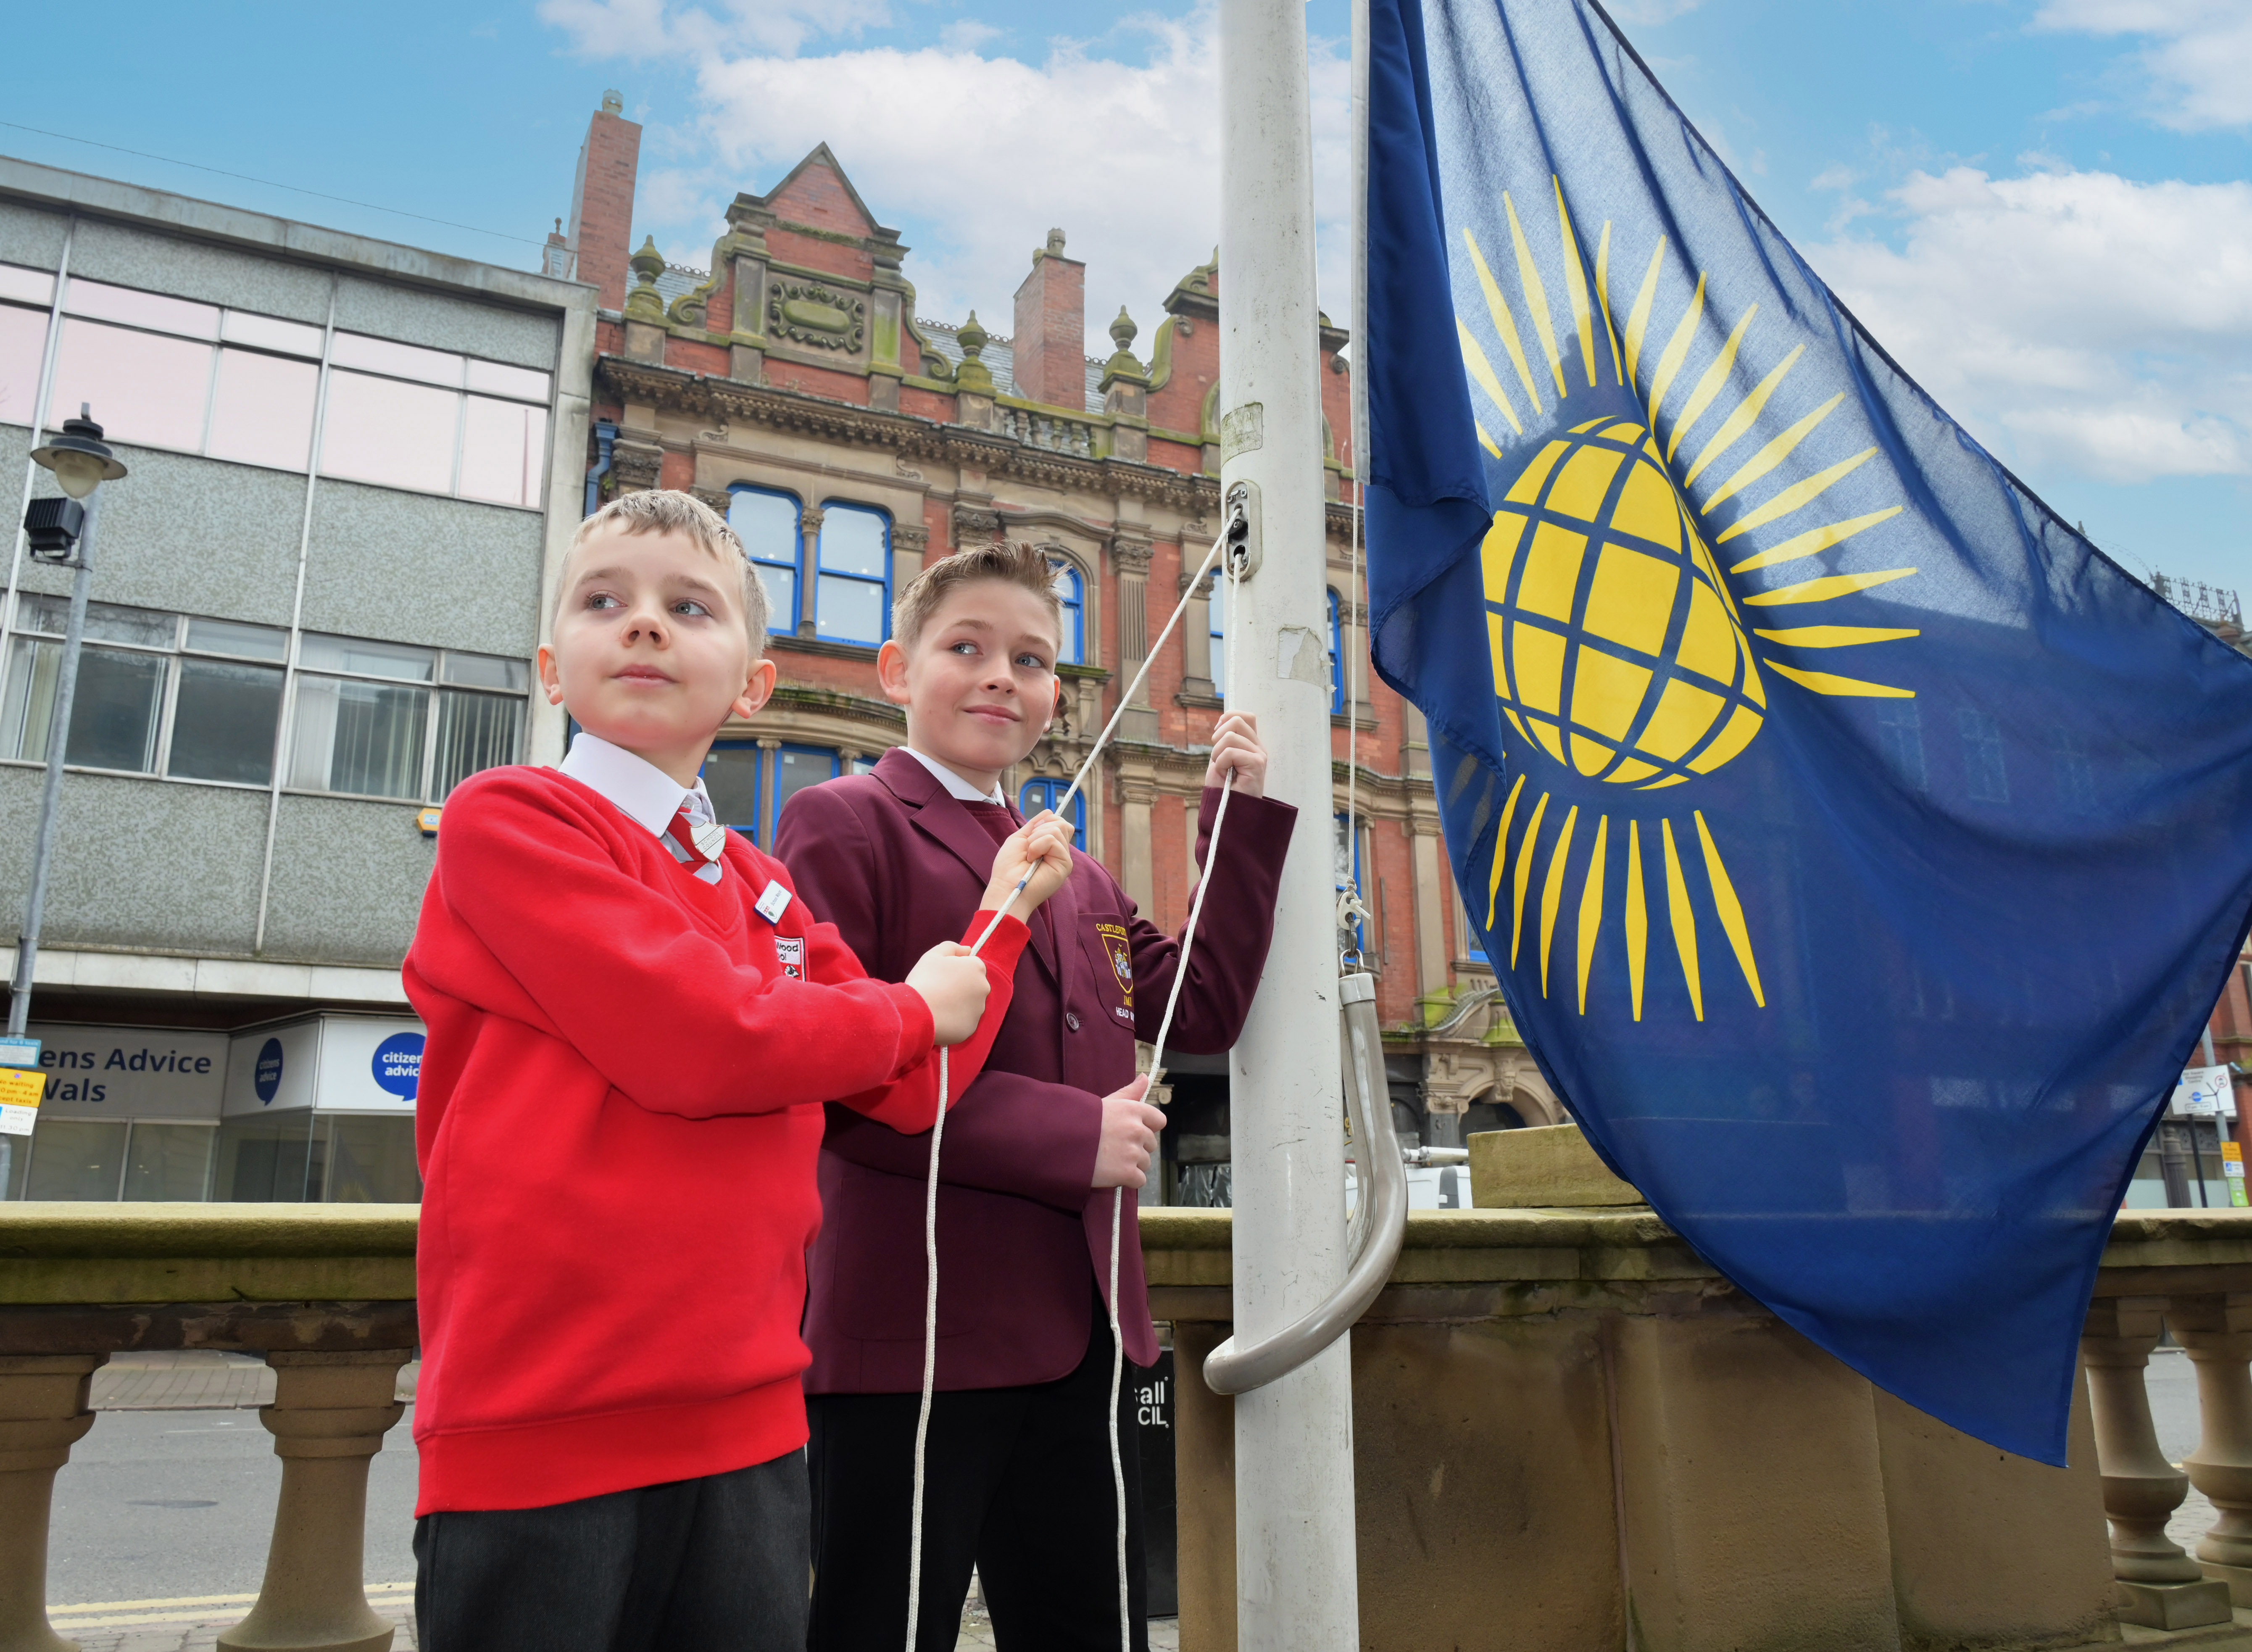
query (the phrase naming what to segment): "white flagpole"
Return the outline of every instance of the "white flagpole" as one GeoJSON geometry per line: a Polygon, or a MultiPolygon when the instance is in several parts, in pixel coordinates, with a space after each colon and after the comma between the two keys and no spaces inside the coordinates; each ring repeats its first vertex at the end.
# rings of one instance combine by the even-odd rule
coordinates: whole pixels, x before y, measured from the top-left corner
{"type": "MultiPolygon", "coordinates": [[[[1266,790],[1300,810],[1281,878],[1275,933],[1260,990],[1231,1062],[1235,1334],[1248,1343],[1316,1308],[1340,1285],[1346,1270],[1337,943],[1331,861],[1332,778],[1310,94],[1303,0],[1220,0],[1223,196],[1220,278],[1223,512],[1230,511],[1240,483],[1253,484],[1262,563],[1242,583],[1227,616],[1235,662],[1227,687],[1230,709],[1254,713],[1271,760],[1266,790]]],[[[1235,1399],[1238,1639],[1240,1652],[1352,1652],[1359,1647],[1349,1346],[1343,1337],[1302,1368],[1235,1399]]]]}

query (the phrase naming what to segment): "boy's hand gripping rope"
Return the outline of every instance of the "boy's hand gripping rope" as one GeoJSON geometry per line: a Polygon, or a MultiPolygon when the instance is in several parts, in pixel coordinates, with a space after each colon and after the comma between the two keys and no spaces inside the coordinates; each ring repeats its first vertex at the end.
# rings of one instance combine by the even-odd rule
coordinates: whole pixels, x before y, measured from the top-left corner
{"type": "MultiPolygon", "coordinates": [[[[938,1288],[936,1222],[941,1148],[949,1096],[949,1048],[940,1046],[937,1103],[928,1172],[925,1215],[926,1306],[922,1381],[914,1445],[910,1522],[910,1564],[905,1645],[907,1652],[915,1652],[919,1626],[927,1439],[935,1392],[938,1288]]],[[[1123,1346],[1117,1302],[1123,1189],[1114,1189],[1108,1293],[1112,1353],[1109,1437],[1114,1485],[1121,1652],[1130,1650],[1124,1483],[1117,1420],[1123,1372],[1123,1346]]],[[[1223,529],[1185,586],[1184,594],[1075,774],[1069,789],[1052,811],[1063,818],[1107,746],[1164,645],[1185,611],[1192,594],[1220,552],[1227,536],[1223,529]]],[[[1162,1058],[1210,878],[1200,878],[1153,1052],[1150,1073],[1151,1087],[1162,1078],[1162,1058]]],[[[970,948],[977,956],[1030,885],[1030,866],[970,948]]],[[[1215,857],[1234,777],[1232,767],[1225,778],[1207,850],[1207,868],[1215,857]]],[[[1224,679],[1233,684],[1234,625],[1224,635],[1224,679]]],[[[1240,569],[1232,557],[1226,570],[1233,599],[1240,569]]]]}

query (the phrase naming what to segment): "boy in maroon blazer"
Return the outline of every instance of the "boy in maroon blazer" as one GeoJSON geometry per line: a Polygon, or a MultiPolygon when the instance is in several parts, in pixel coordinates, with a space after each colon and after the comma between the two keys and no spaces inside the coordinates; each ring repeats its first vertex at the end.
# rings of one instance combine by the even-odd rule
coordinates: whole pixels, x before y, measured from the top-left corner
{"type": "MultiPolygon", "coordinates": [[[[1114,1652],[1117,1646],[1115,1503],[1106,1425],[1111,1344],[1106,1301],[1114,1188],[1123,1188],[1118,1313],[1127,1358],[1155,1362],[1133,1190],[1144,1184],[1164,1115],[1143,1102],[1135,1041],[1154,1037],[1179,960],[1178,942],[1150,925],[1098,861],[1074,850],[1072,876],[1037,913],[1014,978],[1014,996],[982,1072],[949,1113],[941,1162],[936,1394],[928,1447],[919,1649],[952,1649],[974,1564],[1003,1646],[1114,1652]]],[[[878,669],[886,696],[907,707],[907,739],[872,771],[798,793],[782,813],[775,844],[805,899],[880,980],[898,980],[931,942],[960,934],[985,885],[997,844],[1021,823],[997,782],[1031,752],[1054,717],[1060,618],[1046,559],[1031,547],[993,545],[935,563],[900,597],[878,669]]],[[[925,1278],[921,1259],[929,1141],[832,1105],[818,1166],[824,1217],[811,1257],[805,1334],[815,1524],[811,1652],[893,1652],[907,1608],[912,1459],[924,1342],[925,1278]]],[[[1248,718],[1227,716],[1216,730],[1200,807],[1200,863],[1226,773],[1235,771],[1234,796],[1169,1043],[1174,1050],[1217,1053],[1239,1037],[1270,941],[1276,881],[1296,811],[1261,795],[1267,760],[1248,718]]],[[[1126,1389],[1118,1417],[1126,1475],[1132,1644],[1146,1646],[1136,1416],[1126,1389]]]]}

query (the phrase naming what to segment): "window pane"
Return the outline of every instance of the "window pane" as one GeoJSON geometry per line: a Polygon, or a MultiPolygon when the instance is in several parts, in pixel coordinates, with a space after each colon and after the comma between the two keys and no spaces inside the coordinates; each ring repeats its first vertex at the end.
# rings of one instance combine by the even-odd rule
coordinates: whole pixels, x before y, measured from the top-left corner
{"type": "Polygon", "coordinates": [[[442,802],[455,786],[472,774],[518,760],[525,703],[520,698],[443,690],[440,694],[436,773],[432,788],[433,801],[442,802]]]}
{"type": "Polygon", "coordinates": [[[782,809],[796,792],[834,778],[837,762],[834,752],[783,749],[775,753],[775,796],[771,817],[778,821],[782,809]]]}
{"type": "Polygon", "coordinates": [[[770,632],[794,634],[796,630],[797,576],[793,570],[771,564],[754,564],[754,571],[760,579],[767,595],[768,607],[768,628],[770,632]]]}
{"type": "Polygon", "coordinates": [[[1081,577],[1076,569],[1059,566],[1052,587],[1061,606],[1061,646],[1059,653],[1058,663],[1083,663],[1083,629],[1081,577]]]}
{"type": "Polygon", "coordinates": [[[299,788],[405,799],[419,798],[428,697],[427,691],[307,677],[299,680],[289,784],[299,788]]]}
{"type": "Polygon", "coordinates": [[[709,753],[701,774],[718,821],[753,837],[757,837],[760,750],[754,746],[715,746],[709,753]]]}
{"type": "Polygon", "coordinates": [[[876,645],[884,640],[886,615],[883,585],[872,581],[842,578],[824,573],[818,580],[818,608],[816,633],[823,638],[876,645]]]}
{"type": "Polygon", "coordinates": [[[10,645],[4,694],[0,696],[0,757],[44,761],[48,746],[54,693],[62,650],[52,643],[18,639],[10,645]]]}
{"type": "Polygon", "coordinates": [[[125,1171],[123,1198],[129,1200],[199,1201],[206,1198],[218,1130],[212,1126],[136,1122],[132,1127],[125,1171]]]}
{"type": "Polygon", "coordinates": [[[826,507],[819,540],[819,567],[824,571],[884,580],[889,574],[886,517],[871,510],[831,503],[826,507]]]}
{"type": "Polygon", "coordinates": [[[92,1200],[114,1201],[118,1196],[129,1127],[122,1121],[45,1119],[38,1122],[32,1141],[32,1162],[25,1193],[29,1199],[92,1200]]]}
{"type": "Polygon", "coordinates": [[[409,645],[314,634],[302,638],[299,663],[305,669],[343,672],[427,684],[434,679],[434,651],[409,645]]]}
{"type": "Polygon", "coordinates": [[[211,619],[191,618],[188,621],[186,647],[191,649],[278,662],[287,659],[288,633],[277,628],[211,619]]]}
{"type": "Polygon", "coordinates": [[[524,692],[530,685],[531,669],[527,661],[462,653],[449,653],[446,657],[442,680],[450,684],[524,692]]]}
{"type": "Polygon", "coordinates": [[[318,372],[316,364],[233,350],[221,350],[207,450],[212,456],[298,470],[306,469],[310,445],[318,372]]]}
{"type": "Polygon", "coordinates": [[[452,392],[346,372],[331,372],[320,462],[322,473],[385,485],[442,493],[451,491],[459,396],[452,392]]]}
{"type": "Polygon", "coordinates": [[[545,403],[550,399],[550,378],[547,373],[470,358],[467,364],[467,387],[473,392],[483,392],[518,399],[545,403]]]}
{"type": "MultiPolygon", "coordinates": [[[[101,602],[88,602],[84,635],[89,641],[122,642],[165,649],[172,647],[176,631],[175,617],[166,613],[101,602]]],[[[62,597],[26,593],[20,598],[17,627],[59,637],[66,635],[69,604],[62,597]]]]}
{"type": "Polygon", "coordinates": [[[284,678],[280,670],[188,658],[181,660],[168,773],[173,776],[261,785],[270,783],[284,678]]]}
{"type": "Polygon", "coordinates": [[[414,1119],[409,1115],[339,1118],[330,1119],[323,1197],[330,1202],[412,1204],[419,1201],[423,1192],[415,1162],[414,1119]]]}
{"type": "Polygon", "coordinates": [[[466,399],[459,492],[463,496],[525,506],[537,505],[543,480],[547,414],[546,408],[471,396],[466,399]]]}
{"type": "Polygon", "coordinates": [[[733,491],[727,518],[752,559],[796,565],[798,558],[799,508],[796,500],[782,495],[740,489],[733,491]]]}
{"type": "Polygon", "coordinates": [[[0,422],[29,426],[34,416],[48,320],[45,312],[0,304],[0,422]]]}
{"type": "Polygon", "coordinates": [[[226,341],[316,358],[321,355],[323,329],[233,310],[226,315],[222,332],[226,341]]]}
{"type": "Polygon", "coordinates": [[[213,347],[204,344],[132,331],[73,318],[64,323],[49,413],[49,423],[56,428],[86,405],[104,427],[107,440],[194,450],[201,447],[213,347]]]}
{"type": "Polygon", "coordinates": [[[45,306],[52,302],[55,278],[51,273],[0,262],[0,296],[35,305],[45,306]]]}
{"type": "Polygon", "coordinates": [[[335,337],[330,354],[332,364],[455,388],[462,385],[463,359],[460,355],[425,349],[360,335],[339,332],[335,337]]]}
{"type": "Polygon", "coordinates": [[[65,309],[68,314],[87,316],[207,340],[219,337],[219,310],[215,307],[149,293],[73,278],[66,285],[65,309]]]}
{"type": "MultiPolygon", "coordinates": [[[[164,656],[95,648],[82,649],[73,703],[66,762],[76,765],[134,772],[151,772],[166,663],[164,656]]],[[[24,755],[44,757],[44,751],[24,755]]]]}

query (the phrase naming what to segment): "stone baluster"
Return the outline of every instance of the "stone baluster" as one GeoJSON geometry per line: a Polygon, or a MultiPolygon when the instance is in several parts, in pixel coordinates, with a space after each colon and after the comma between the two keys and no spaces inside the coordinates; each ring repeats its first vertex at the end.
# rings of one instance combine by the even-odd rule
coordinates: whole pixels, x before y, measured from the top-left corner
{"type": "Polygon", "coordinates": [[[394,1631],[368,1606],[363,1573],[366,1491],[370,1461],[405,1409],[393,1397],[399,1371],[412,1350],[401,1348],[337,1353],[271,1352],[266,1357],[277,1376],[276,1402],[260,1412],[284,1468],[262,1590],[247,1616],[217,1639],[224,1652],[389,1652],[394,1631]]]}
{"type": "Polygon", "coordinates": [[[2166,1322],[2187,1352],[2196,1371],[2201,1422],[2200,1444],[2184,1464],[2189,1480],[2215,1507],[2219,1517],[2194,1550],[2206,1576],[2228,1586],[2234,1605],[2252,1607],[2252,1294],[2172,1299],[2166,1312],[2166,1322]]]}
{"type": "Polygon", "coordinates": [[[90,1377],[107,1355],[0,1357],[0,1652],[74,1652],[78,1643],[55,1634],[46,1617],[46,1572],[52,1496],[55,1475],[68,1459],[71,1447],[90,1429],[94,1417],[87,1405],[90,1377]]]}
{"type": "Polygon", "coordinates": [[[2144,1381],[2148,1359],[2160,1336],[2164,1301],[2158,1298],[2103,1298],[2091,1304],[2081,1344],[2089,1378],[2105,1511],[2110,1522],[2119,1617],[2126,1621],[2157,1628],[2175,1629],[2232,1621],[2228,1586],[2205,1579],[2198,1565],[2165,1535],[2166,1524],[2186,1494],[2189,1479],[2167,1461],[2158,1443],[2144,1381]]]}

